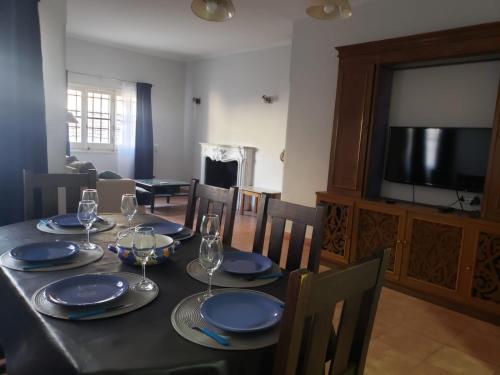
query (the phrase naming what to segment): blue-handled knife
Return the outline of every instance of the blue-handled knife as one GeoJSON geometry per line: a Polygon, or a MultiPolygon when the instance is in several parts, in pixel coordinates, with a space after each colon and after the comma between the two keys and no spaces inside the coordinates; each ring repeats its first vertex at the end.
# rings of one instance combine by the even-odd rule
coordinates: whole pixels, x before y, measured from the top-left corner
{"type": "Polygon", "coordinates": [[[214,340],[220,344],[224,346],[229,346],[230,342],[228,338],[220,335],[207,328],[194,325],[190,325],[190,328],[197,330],[201,332],[214,340]]]}
{"type": "Polygon", "coordinates": [[[72,312],[68,314],[68,319],[71,320],[76,320],[97,315],[116,310],[121,309],[123,309],[131,306],[134,304],[125,304],[121,305],[108,307],[98,308],[91,310],[78,311],[72,312]]]}

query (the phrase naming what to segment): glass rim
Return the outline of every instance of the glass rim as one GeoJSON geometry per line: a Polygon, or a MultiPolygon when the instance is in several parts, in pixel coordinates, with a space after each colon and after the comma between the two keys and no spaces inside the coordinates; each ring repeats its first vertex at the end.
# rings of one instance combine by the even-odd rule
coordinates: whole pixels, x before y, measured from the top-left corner
{"type": "Polygon", "coordinates": [[[134,230],[134,232],[138,233],[139,232],[153,232],[154,234],[154,229],[153,227],[141,226],[137,226],[134,230]]]}
{"type": "Polygon", "coordinates": [[[135,194],[127,193],[126,194],[122,194],[122,198],[125,197],[136,197],[136,196],[135,194]]]}
{"type": "Polygon", "coordinates": [[[214,214],[210,213],[211,214],[205,214],[204,213],[203,218],[218,218],[219,216],[218,214],[214,214]]]}
{"type": "Polygon", "coordinates": [[[97,189],[86,188],[88,189],[83,189],[83,192],[88,191],[97,192],[97,189]]]}
{"type": "Polygon", "coordinates": [[[97,203],[93,200],[81,200],[80,199],[79,204],[95,204],[97,203]]]}

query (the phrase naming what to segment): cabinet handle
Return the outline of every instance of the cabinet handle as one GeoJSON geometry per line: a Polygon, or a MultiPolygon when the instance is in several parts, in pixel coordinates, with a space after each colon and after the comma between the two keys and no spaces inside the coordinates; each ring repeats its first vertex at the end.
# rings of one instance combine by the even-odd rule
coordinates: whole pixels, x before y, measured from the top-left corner
{"type": "Polygon", "coordinates": [[[467,271],[471,271],[471,267],[470,266],[466,266],[465,270],[467,271]]]}
{"type": "Polygon", "coordinates": [[[397,244],[402,244],[403,242],[401,240],[397,240],[396,243],[397,244]]]}

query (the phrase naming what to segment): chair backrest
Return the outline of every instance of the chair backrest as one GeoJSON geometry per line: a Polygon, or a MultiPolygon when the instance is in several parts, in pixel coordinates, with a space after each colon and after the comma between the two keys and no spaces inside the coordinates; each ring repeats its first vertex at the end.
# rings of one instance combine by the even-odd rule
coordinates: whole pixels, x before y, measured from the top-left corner
{"type": "Polygon", "coordinates": [[[26,220],[52,216],[58,214],[58,188],[64,187],[66,191],[66,212],[76,212],[81,198],[81,192],[82,188],[96,188],[96,170],[89,170],[89,173],[81,174],[35,174],[28,170],[23,170],[24,186],[24,216],[26,220]]]}
{"type": "Polygon", "coordinates": [[[238,187],[234,187],[227,189],[201,184],[196,178],[191,181],[186,215],[185,226],[194,229],[194,219],[196,211],[196,203],[199,198],[198,211],[195,230],[199,232],[203,215],[208,213],[217,214],[221,221],[225,207],[225,216],[223,234],[222,240],[224,244],[230,245],[232,240],[238,193],[238,187]]]}
{"type": "Polygon", "coordinates": [[[293,222],[289,239],[289,243],[286,264],[286,269],[291,270],[300,268],[303,251],[307,226],[311,226],[313,229],[307,268],[314,273],[319,271],[320,255],[323,237],[324,227],[326,216],[326,209],[322,204],[315,207],[308,207],[275,199],[271,199],[264,194],[259,203],[256,228],[253,247],[253,251],[262,254],[263,250],[268,217],[271,217],[271,228],[269,244],[268,257],[279,265],[281,256],[283,244],[285,225],[287,220],[293,222]]]}
{"type": "Polygon", "coordinates": [[[291,273],[289,279],[285,307],[273,371],[274,375],[313,375],[324,374],[326,361],[331,359],[329,374],[362,375],[363,373],[373,324],[385,272],[390,254],[390,248],[380,252],[377,257],[357,264],[341,271],[333,270],[317,274],[304,270],[297,270],[291,273]],[[335,334],[332,324],[336,306],[339,302],[343,302],[337,333],[335,334]]]}

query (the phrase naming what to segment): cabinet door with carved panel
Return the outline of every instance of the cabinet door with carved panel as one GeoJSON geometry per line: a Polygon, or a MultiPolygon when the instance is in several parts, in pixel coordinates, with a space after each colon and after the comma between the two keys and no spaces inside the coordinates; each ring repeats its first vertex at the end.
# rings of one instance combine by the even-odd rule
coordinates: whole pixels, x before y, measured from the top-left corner
{"type": "Polygon", "coordinates": [[[346,264],[349,262],[350,247],[350,239],[352,227],[354,205],[354,201],[340,199],[335,201],[330,199],[326,200],[320,198],[317,200],[327,206],[327,215],[326,226],[324,229],[324,237],[322,249],[322,257],[326,260],[346,264]]]}
{"type": "Polygon", "coordinates": [[[401,276],[401,281],[408,286],[440,296],[458,299],[459,295],[459,271],[464,238],[464,227],[450,219],[444,222],[438,218],[434,218],[430,216],[419,216],[408,212],[407,226],[403,256],[403,264],[401,276]]]}
{"type": "Polygon", "coordinates": [[[495,228],[484,226],[480,226],[475,231],[475,249],[473,261],[472,277],[470,291],[470,296],[475,304],[481,304],[485,309],[500,313],[500,228],[495,228]]]}
{"type": "Polygon", "coordinates": [[[386,277],[392,280],[398,280],[400,272],[402,247],[405,234],[404,230],[406,211],[395,207],[380,206],[375,204],[360,202],[355,211],[355,216],[353,228],[353,242],[352,251],[354,260],[359,260],[371,256],[375,251],[387,248],[391,248],[391,257],[389,261],[386,277]]]}

